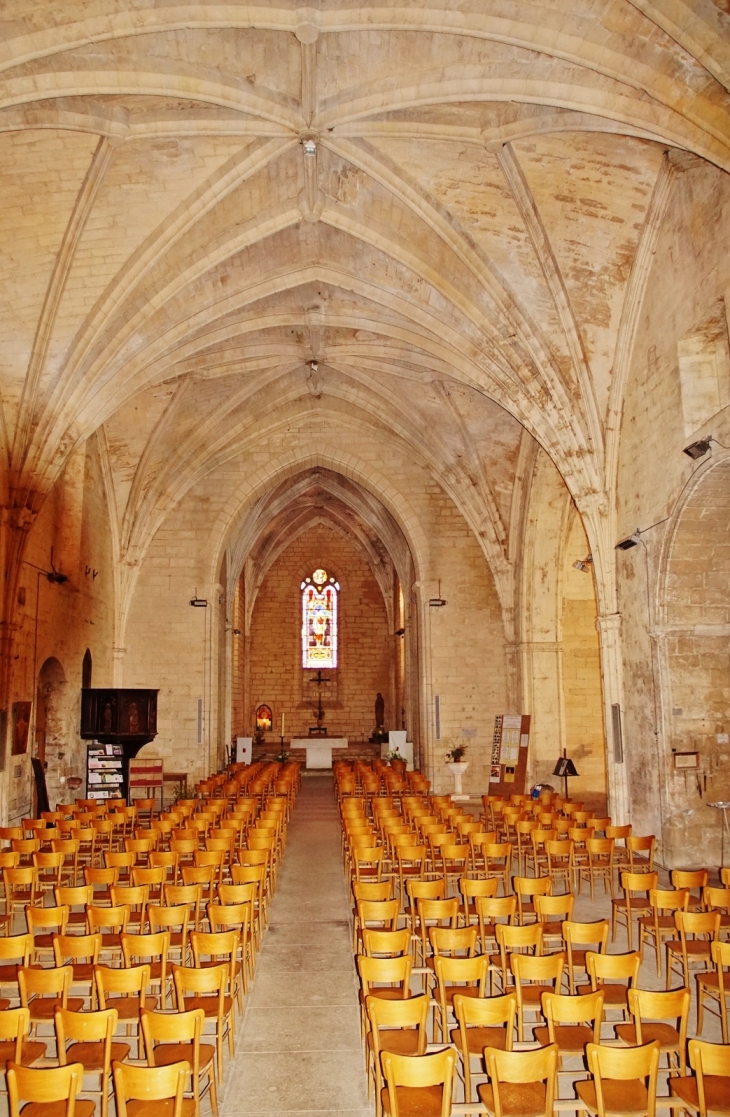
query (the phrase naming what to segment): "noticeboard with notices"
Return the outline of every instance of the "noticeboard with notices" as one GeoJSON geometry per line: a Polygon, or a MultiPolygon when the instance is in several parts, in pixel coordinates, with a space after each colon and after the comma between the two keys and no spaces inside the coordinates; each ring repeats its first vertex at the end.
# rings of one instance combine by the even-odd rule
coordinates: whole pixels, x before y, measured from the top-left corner
{"type": "Polygon", "coordinates": [[[502,714],[495,718],[488,793],[494,795],[524,794],[525,788],[531,717],[529,714],[502,714]]]}

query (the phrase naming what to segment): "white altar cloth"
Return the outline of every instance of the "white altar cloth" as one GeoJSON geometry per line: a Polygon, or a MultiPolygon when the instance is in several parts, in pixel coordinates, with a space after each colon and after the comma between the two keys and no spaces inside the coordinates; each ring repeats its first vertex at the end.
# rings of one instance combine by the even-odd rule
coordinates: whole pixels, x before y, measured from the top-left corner
{"type": "Polygon", "coordinates": [[[306,769],[330,769],[332,765],[332,749],[346,749],[348,745],[348,740],[344,738],[323,738],[311,738],[291,739],[290,748],[305,749],[307,753],[306,769]]]}

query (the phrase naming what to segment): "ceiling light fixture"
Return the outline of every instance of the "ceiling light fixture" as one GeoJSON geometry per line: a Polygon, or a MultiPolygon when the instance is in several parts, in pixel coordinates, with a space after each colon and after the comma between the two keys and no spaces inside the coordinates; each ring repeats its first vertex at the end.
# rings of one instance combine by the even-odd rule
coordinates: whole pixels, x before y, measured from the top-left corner
{"type": "Polygon", "coordinates": [[[440,580],[439,578],[438,585],[438,597],[429,599],[429,607],[434,608],[439,608],[444,607],[447,603],[447,601],[441,597],[440,580]]]}
{"type": "Polygon", "coordinates": [[[303,154],[307,157],[315,157],[317,152],[317,144],[314,138],[309,137],[302,140],[303,154]]]}
{"type": "Polygon", "coordinates": [[[710,450],[713,439],[711,435],[709,437],[695,441],[684,448],[683,452],[688,455],[691,459],[696,460],[704,456],[710,450]]]}

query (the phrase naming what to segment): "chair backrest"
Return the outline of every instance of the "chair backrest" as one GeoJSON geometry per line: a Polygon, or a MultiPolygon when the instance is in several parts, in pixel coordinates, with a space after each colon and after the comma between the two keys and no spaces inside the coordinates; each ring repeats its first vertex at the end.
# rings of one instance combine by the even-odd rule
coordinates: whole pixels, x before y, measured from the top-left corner
{"type": "Polygon", "coordinates": [[[8,1009],[0,1012],[0,1041],[15,1041],[15,1048],[14,1061],[20,1063],[24,1038],[28,1035],[30,1026],[30,1013],[28,1007],[18,1007],[20,1008],[8,1009]]]}
{"type": "Polygon", "coordinates": [[[534,899],[534,906],[538,921],[542,923],[552,921],[558,916],[562,916],[568,921],[572,920],[575,898],[571,891],[560,895],[537,895],[534,899]]]}
{"type": "Polygon", "coordinates": [[[140,1014],[140,1020],[144,1043],[146,1058],[150,1066],[156,1066],[154,1052],[157,1043],[193,1043],[193,1072],[197,1072],[197,1064],[199,1060],[200,1039],[205,1021],[204,1009],[200,1008],[172,1013],[168,1012],[155,1012],[142,1008],[140,1014]]]}
{"type": "Polygon", "coordinates": [[[68,992],[73,971],[71,966],[58,966],[42,968],[20,966],[18,970],[18,984],[22,1006],[27,1008],[31,997],[48,995],[60,998],[61,1007],[66,1007],[68,992]]]}
{"type": "Polygon", "coordinates": [[[555,1025],[572,1025],[593,1023],[593,1042],[599,1043],[603,1016],[604,996],[602,990],[585,994],[568,996],[551,992],[542,993],[541,1000],[544,1015],[547,1022],[550,1042],[556,1042],[555,1025]]]}
{"type": "Polygon", "coordinates": [[[660,1021],[673,1020],[678,1022],[678,1027],[681,1049],[685,1049],[691,997],[690,990],[685,988],[660,991],[633,988],[628,991],[628,1004],[635,1023],[637,1041],[640,1045],[644,1042],[642,1034],[642,1021],[660,1021]]]}
{"type": "Polygon", "coordinates": [[[409,954],[411,947],[411,933],[409,928],[394,930],[379,930],[365,927],[362,931],[362,938],[364,953],[371,957],[379,956],[394,957],[409,954]]]}
{"type": "Polygon", "coordinates": [[[552,1117],[554,1100],[556,1093],[558,1050],[557,1045],[551,1044],[534,1050],[518,1051],[504,1051],[491,1047],[485,1047],[484,1056],[493,1089],[495,1117],[503,1117],[504,1111],[503,1084],[544,1083],[544,1093],[545,1107],[541,1114],[535,1109],[531,1109],[532,1117],[552,1117]]]}
{"type": "Polygon", "coordinates": [[[563,936],[568,948],[568,958],[570,963],[573,948],[577,946],[583,947],[587,945],[598,946],[598,953],[604,953],[607,945],[609,925],[607,920],[600,920],[593,922],[564,921],[562,926],[563,936]]]}
{"type": "Polygon", "coordinates": [[[525,983],[533,983],[544,984],[548,982],[552,983],[554,987],[559,990],[566,959],[564,953],[556,953],[544,955],[528,955],[515,952],[510,952],[510,967],[514,976],[516,985],[520,986],[525,983]]]}
{"type": "MultiPolygon", "coordinates": [[[[478,998],[457,993],[453,997],[454,1012],[463,1037],[469,1026],[478,1028],[505,1026],[505,1044],[507,1050],[511,1050],[517,1012],[517,999],[514,993],[482,998],[478,998]]],[[[462,1050],[468,1050],[468,1045],[462,1044],[462,1050]]]]}
{"type": "Polygon", "coordinates": [[[15,962],[25,966],[29,966],[34,947],[33,935],[29,933],[4,937],[0,936],[0,962],[15,962]]]}
{"type": "Polygon", "coordinates": [[[612,981],[627,981],[633,986],[638,980],[641,963],[641,957],[638,951],[622,954],[610,954],[592,951],[587,951],[586,956],[586,967],[593,991],[597,990],[601,982],[612,981]]]}
{"type": "Polygon", "coordinates": [[[660,1049],[660,1043],[656,1040],[642,1046],[628,1047],[611,1047],[594,1043],[586,1044],[586,1055],[589,1069],[593,1076],[595,1085],[598,1114],[602,1117],[606,1111],[603,1088],[603,1079],[617,1081],[648,1080],[646,1114],[650,1117],[654,1117],[656,1110],[656,1088],[660,1049]]]}
{"type": "Polygon", "coordinates": [[[362,955],[358,955],[356,961],[365,996],[367,996],[371,988],[378,985],[395,985],[400,986],[403,998],[407,998],[409,994],[409,985],[412,968],[412,960],[410,956],[406,956],[391,958],[375,958],[362,955]]]}
{"type": "Polygon", "coordinates": [[[373,1032],[377,1034],[380,1028],[417,1028],[419,1032],[417,1054],[424,1054],[428,1037],[426,1027],[430,1005],[430,998],[424,994],[405,999],[387,999],[375,996],[366,996],[366,1009],[373,1032]]]}
{"type": "Polygon", "coordinates": [[[132,1099],[148,1102],[161,1101],[170,1099],[174,1101],[171,1117],[181,1117],[183,1105],[184,1090],[192,1068],[187,1060],[160,1067],[141,1067],[115,1061],[112,1065],[117,1113],[118,1117],[127,1117],[127,1101],[132,1099]]]}
{"type": "Polygon", "coordinates": [[[109,1066],[112,1040],[118,1021],[118,1011],[113,1008],[87,1012],[77,1012],[58,1007],[55,1011],[54,1016],[58,1059],[60,1065],[66,1064],[66,1044],[69,1040],[81,1042],[104,1042],[105,1060],[109,1066]]]}
{"type": "Polygon", "coordinates": [[[535,954],[542,954],[543,927],[539,924],[535,923],[524,926],[497,924],[495,930],[496,939],[504,960],[508,952],[520,950],[533,950],[535,954]]]}
{"type": "MultiPolygon", "coordinates": [[[[730,1081],[730,1045],[712,1043],[696,1039],[690,1039],[688,1044],[690,1065],[696,1074],[697,1088],[700,1113],[704,1114],[708,1112],[705,1077],[712,1076],[730,1081]]],[[[722,1086],[722,1081],[716,1085],[722,1086]]]]}
{"type": "Polygon", "coordinates": [[[54,1068],[34,1068],[24,1067],[14,1062],[9,1062],[7,1066],[7,1081],[10,1117],[19,1117],[21,1099],[31,1103],[65,1103],[67,1117],[71,1117],[74,1111],[75,1101],[82,1084],[84,1069],[83,1063],[74,1063],[54,1068]]]}
{"type": "Polygon", "coordinates": [[[70,935],[66,934],[53,936],[53,942],[54,954],[57,968],[63,966],[66,960],[77,960],[84,959],[93,964],[97,964],[100,951],[102,947],[102,933],[94,933],[85,935],[70,935]]]}
{"type": "Polygon", "coordinates": [[[442,1091],[440,1117],[449,1117],[452,1106],[452,1086],[456,1056],[453,1049],[447,1048],[438,1052],[416,1056],[407,1056],[386,1052],[382,1052],[381,1059],[382,1067],[388,1093],[391,1117],[400,1117],[398,1105],[398,1087],[419,1088],[441,1086],[442,1091]]]}
{"type": "Polygon", "coordinates": [[[138,997],[142,1008],[142,999],[150,984],[151,967],[147,964],[119,968],[97,965],[94,970],[94,977],[100,1009],[107,1008],[107,994],[113,994],[123,996],[134,995],[138,997]]]}

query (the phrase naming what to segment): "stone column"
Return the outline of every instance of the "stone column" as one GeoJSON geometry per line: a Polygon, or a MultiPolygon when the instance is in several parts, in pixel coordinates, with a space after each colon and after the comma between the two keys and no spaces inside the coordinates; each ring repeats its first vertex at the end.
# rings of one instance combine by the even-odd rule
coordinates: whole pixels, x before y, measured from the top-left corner
{"type": "Polygon", "coordinates": [[[616,763],[616,744],[613,733],[612,709],[613,703],[618,703],[623,714],[623,664],[621,642],[621,615],[617,613],[597,616],[596,624],[599,635],[602,675],[604,720],[607,749],[606,765],[608,790],[608,809],[614,824],[623,825],[630,821],[631,809],[625,760],[621,763],[616,763]]]}

